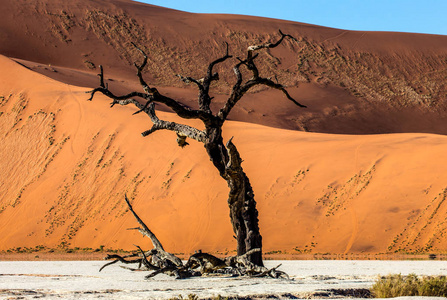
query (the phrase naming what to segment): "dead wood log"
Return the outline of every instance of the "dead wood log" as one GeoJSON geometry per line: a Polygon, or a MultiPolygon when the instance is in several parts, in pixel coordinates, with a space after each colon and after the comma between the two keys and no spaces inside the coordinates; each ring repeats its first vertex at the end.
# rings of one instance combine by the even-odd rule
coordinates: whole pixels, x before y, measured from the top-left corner
{"type": "Polygon", "coordinates": [[[199,267],[202,274],[206,273],[210,273],[224,268],[229,267],[224,260],[210,254],[199,251],[191,256],[190,257],[185,265],[186,268],[195,269],[199,267]]]}
{"type": "Polygon", "coordinates": [[[125,258],[138,256],[133,254],[131,255],[125,256],[121,256],[114,254],[109,254],[103,259],[107,260],[111,259],[115,259],[114,261],[107,263],[100,268],[99,272],[100,272],[106,267],[115,263],[120,262],[127,264],[140,263],[141,261],[140,259],[130,260],[126,260],[125,258]]]}
{"type": "Polygon", "coordinates": [[[149,237],[154,247],[152,250],[144,252],[140,246],[135,245],[139,251],[125,256],[114,254],[109,254],[103,259],[108,260],[113,259],[113,261],[107,263],[101,267],[99,271],[101,271],[106,267],[119,262],[126,264],[138,264],[137,268],[125,268],[132,271],[153,271],[144,278],[149,279],[161,274],[164,274],[175,277],[177,279],[182,279],[197,276],[216,274],[220,275],[260,277],[284,278],[288,278],[286,273],[276,270],[280,266],[270,269],[263,266],[256,265],[249,260],[250,256],[258,252],[262,252],[260,248],[252,249],[242,255],[230,256],[222,259],[210,254],[199,251],[189,257],[188,261],[185,264],[175,255],[165,251],[161,243],[155,235],[143,221],[134,210],[126,195],[125,200],[129,209],[141,227],[135,228],[145,236],[149,237]]]}

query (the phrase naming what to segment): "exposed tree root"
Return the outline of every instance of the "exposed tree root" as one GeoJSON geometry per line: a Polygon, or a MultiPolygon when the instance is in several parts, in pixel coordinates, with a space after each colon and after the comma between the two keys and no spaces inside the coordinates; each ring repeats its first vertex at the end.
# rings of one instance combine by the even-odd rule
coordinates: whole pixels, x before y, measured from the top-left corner
{"type": "Polygon", "coordinates": [[[282,265],[269,269],[263,266],[256,265],[249,261],[248,257],[254,253],[260,252],[262,249],[253,249],[242,255],[236,256],[230,256],[222,259],[208,253],[204,253],[200,251],[192,255],[185,264],[176,256],[164,250],[162,244],[136,213],[133,209],[126,195],[125,200],[130,210],[141,227],[135,228],[144,235],[150,238],[154,247],[152,250],[145,252],[137,245],[138,252],[129,255],[123,256],[115,254],[109,254],[103,259],[112,261],[107,263],[101,267],[99,271],[101,271],[106,267],[119,262],[126,264],[139,264],[136,268],[123,267],[129,270],[136,271],[153,271],[144,277],[147,279],[152,278],[159,274],[165,274],[176,278],[181,279],[197,276],[217,275],[226,276],[238,276],[261,277],[284,278],[289,279],[289,277],[285,272],[276,270],[282,265]]]}

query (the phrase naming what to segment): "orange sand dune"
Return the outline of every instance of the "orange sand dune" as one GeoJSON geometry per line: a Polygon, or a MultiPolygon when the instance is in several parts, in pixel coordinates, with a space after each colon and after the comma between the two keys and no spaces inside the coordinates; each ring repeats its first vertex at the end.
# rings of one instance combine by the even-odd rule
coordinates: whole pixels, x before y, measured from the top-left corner
{"type": "MultiPolygon", "coordinates": [[[[7,58],[0,56],[0,148],[0,250],[41,245],[49,247],[97,247],[133,249],[133,243],[149,249],[149,241],[127,228],[135,227],[136,223],[126,209],[123,199],[125,192],[131,198],[136,210],[160,239],[168,251],[186,254],[198,249],[214,252],[234,251],[235,246],[226,203],[227,187],[209,161],[202,146],[195,142],[183,149],[176,146],[175,137],[171,132],[158,132],[143,139],[139,133],[151,127],[149,119],[141,114],[132,117],[133,107],[108,108],[108,100],[100,96],[88,103],[87,89],[58,82],[28,70],[7,58]]],[[[251,180],[257,199],[265,251],[283,251],[291,253],[378,253],[400,251],[444,252],[447,246],[446,199],[447,195],[446,152],[447,136],[414,133],[375,135],[334,135],[291,131],[238,122],[228,122],[225,127],[225,139],[232,137],[244,160],[243,166],[251,180]]],[[[178,121],[173,114],[163,112],[160,117],[178,121]]],[[[280,94],[274,93],[276,102],[286,101],[280,94]]]]}

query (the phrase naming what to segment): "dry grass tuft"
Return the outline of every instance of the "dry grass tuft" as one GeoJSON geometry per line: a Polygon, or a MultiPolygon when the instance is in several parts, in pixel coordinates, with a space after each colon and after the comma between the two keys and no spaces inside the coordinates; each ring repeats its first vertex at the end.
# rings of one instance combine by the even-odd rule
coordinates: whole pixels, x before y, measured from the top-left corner
{"type": "Polygon", "coordinates": [[[447,297],[447,280],[446,276],[427,276],[421,277],[414,274],[411,274],[407,276],[403,276],[400,274],[391,274],[391,275],[380,277],[372,287],[371,290],[372,294],[377,298],[387,298],[403,296],[428,296],[447,297]]]}

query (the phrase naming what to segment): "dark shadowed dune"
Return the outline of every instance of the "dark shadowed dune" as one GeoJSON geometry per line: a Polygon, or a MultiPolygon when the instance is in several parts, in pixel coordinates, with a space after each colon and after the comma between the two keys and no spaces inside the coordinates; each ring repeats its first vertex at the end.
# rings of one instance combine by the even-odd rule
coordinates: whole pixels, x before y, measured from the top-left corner
{"type": "MultiPolygon", "coordinates": [[[[123,94],[129,88],[138,89],[133,62],[142,59],[130,43],[135,42],[149,53],[149,62],[146,74],[148,81],[157,86],[166,87],[165,93],[182,100],[185,104],[193,106],[196,98],[194,87],[185,86],[174,74],[180,74],[201,78],[208,63],[224,53],[224,42],[229,42],[231,54],[242,57],[247,46],[276,39],[278,28],[298,38],[299,43],[287,42],[285,46],[265,52],[260,59],[263,63],[261,70],[264,76],[275,77],[289,87],[293,96],[310,108],[304,110],[298,109],[277,93],[259,89],[236,107],[231,117],[237,120],[281,128],[315,132],[360,134],[406,132],[447,133],[445,118],[447,103],[447,36],[401,33],[348,31],[280,20],[234,15],[193,14],[130,1],[65,1],[55,0],[45,1],[3,0],[4,9],[0,13],[0,54],[17,59],[33,70],[69,84],[92,87],[97,85],[98,64],[104,65],[110,86],[123,94]]],[[[216,109],[224,100],[234,79],[231,69],[234,60],[219,68],[222,81],[215,85],[216,109]]]]}

